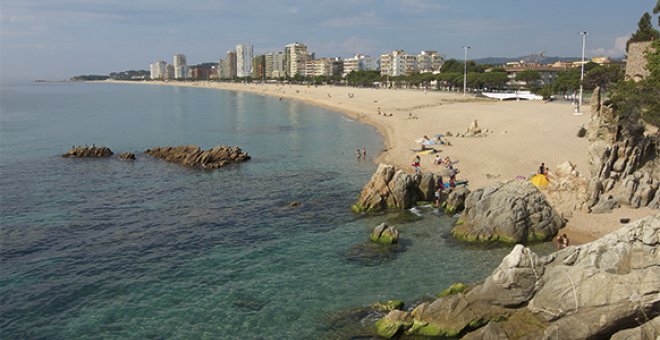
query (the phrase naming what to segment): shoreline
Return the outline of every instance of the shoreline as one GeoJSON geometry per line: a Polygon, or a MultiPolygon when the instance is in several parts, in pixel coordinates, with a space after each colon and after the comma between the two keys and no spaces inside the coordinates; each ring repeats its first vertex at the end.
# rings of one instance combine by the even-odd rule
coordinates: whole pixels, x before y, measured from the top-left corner
{"type": "MultiPolygon", "coordinates": [[[[341,113],[354,120],[374,126],[384,139],[385,149],[378,152],[373,162],[391,164],[407,172],[413,172],[409,162],[416,154],[410,149],[420,147],[414,140],[427,135],[432,138],[435,134],[458,133],[465,132],[473,120],[477,120],[481,129],[489,131],[484,138],[466,138],[448,137],[453,146],[434,146],[442,157],[448,156],[455,161],[461,161],[456,165],[460,170],[458,177],[468,179],[473,190],[495,183],[529,175],[543,162],[553,171],[555,166],[566,161],[572,161],[582,175],[589,179],[588,149],[590,144],[586,138],[579,138],[575,135],[580,126],[587,126],[590,118],[589,112],[579,116],[573,115],[573,106],[568,103],[548,103],[528,101],[515,102],[509,101],[501,102],[453,93],[434,91],[425,92],[421,90],[357,88],[326,85],[314,86],[284,84],[224,83],[204,81],[186,82],[142,81],[100,81],[95,83],[133,84],[205,88],[249,93],[299,101],[341,113]],[[392,115],[387,117],[380,115],[378,111],[392,115]]],[[[619,219],[625,217],[634,220],[655,213],[651,208],[635,209],[624,207],[607,214],[590,214],[579,211],[573,212],[561,232],[568,234],[572,244],[580,244],[592,241],[621,227],[619,219]]],[[[439,172],[443,167],[433,165],[434,155],[422,155],[422,172],[439,172]]]]}

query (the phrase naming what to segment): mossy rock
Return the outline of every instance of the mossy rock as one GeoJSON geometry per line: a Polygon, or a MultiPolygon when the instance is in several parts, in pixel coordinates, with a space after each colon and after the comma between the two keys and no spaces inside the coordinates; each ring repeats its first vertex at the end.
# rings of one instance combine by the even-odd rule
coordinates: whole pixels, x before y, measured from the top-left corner
{"type": "Polygon", "coordinates": [[[463,292],[469,287],[462,283],[455,283],[449,287],[438,294],[437,295],[438,298],[457,294],[463,292]]]}
{"type": "Polygon", "coordinates": [[[462,330],[460,329],[445,329],[435,325],[431,323],[415,320],[412,326],[407,330],[405,334],[408,335],[426,336],[433,337],[455,337],[459,335],[462,330]]]}
{"type": "Polygon", "coordinates": [[[384,317],[378,320],[375,324],[377,334],[382,337],[387,338],[392,338],[402,333],[406,330],[413,326],[413,320],[406,312],[395,310],[389,313],[384,317]]]}
{"type": "Polygon", "coordinates": [[[373,309],[377,311],[385,312],[389,312],[393,310],[400,310],[404,307],[404,302],[400,300],[387,300],[389,301],[382,302],[378,302],[371,305],[369,306],[373,309]]]}

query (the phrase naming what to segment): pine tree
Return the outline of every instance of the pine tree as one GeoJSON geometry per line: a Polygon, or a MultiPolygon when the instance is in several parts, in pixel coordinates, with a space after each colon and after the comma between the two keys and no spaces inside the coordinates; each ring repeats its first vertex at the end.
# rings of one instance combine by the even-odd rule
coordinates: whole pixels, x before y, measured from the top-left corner
{"type": "Polygon", "coordinates": [[[638,23],[638,28],[637,30],[628,41],[626,47],[626,52],[631,42],[645,41],[649,41],[654,40],[660,38],[660,32],[653,27],[651,22],[652,16],[647,12],[643,14],[638,23]]]}

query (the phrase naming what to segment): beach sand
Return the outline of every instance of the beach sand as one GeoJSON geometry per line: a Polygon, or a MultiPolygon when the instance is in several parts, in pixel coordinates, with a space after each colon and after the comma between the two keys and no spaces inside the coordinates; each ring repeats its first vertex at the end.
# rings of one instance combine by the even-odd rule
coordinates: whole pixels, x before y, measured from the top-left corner
{"type": "MultiPolygon", "coordinates": [[[[536,172],[542,161],[552,171],[556,165],[570,160],[582,175],[589,178],[588,157],[589,142],[587,138],[577,138],[577,132],[581,126],[587,126],[590,118],[590,109],[585,105],[582,115],[573,115],[574,107],[568,103],[546,103],[539,101],[506,101],[502,102],[449,92],[393,89],[370,89],[334,86],[318,86],[200,82],[121,82],[123,83],[216,88],[224,90],[242,91],[305,102],[341,112],[358,121],[374,125],[385,138],[386,149],[378,151],[377,163],[389,163],[412,173],[411,163],[416,154],[411,150],[421,146],[414,141],[426,135],[433,139],[436,134],[450,134],[464,133],[473,121],[477,119],[480,129],[489,131],[485,137],[471,138],[447,137],[452,146],[440,145],[435,147],[442,157],[449,156],[459,169],[458,180],[467,179],[472,190],[536,172]],[[389,116],[378,115],[379,110],[389,116]]],[[[562,232],[567,234],[573,244],[588,242],[617,229],[622,225],[618,219],[628,216],[632,220],[655,213],[652,209],[640,209],[620,208],[609,214],[598,215],[575,212],[562,232]]],[[[434,154],[421,155],[422,171],[440,172],[444,167],[433,165],[434,154]]]]}

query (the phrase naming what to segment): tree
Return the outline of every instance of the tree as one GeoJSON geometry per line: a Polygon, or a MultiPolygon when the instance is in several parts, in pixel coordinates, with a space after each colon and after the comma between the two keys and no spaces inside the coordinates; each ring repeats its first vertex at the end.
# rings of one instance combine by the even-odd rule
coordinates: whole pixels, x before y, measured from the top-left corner
{"type": "Polygon", "coordinates": [[[541,76],[539,72],[531,70],[523,70],[525,71],[518,72],[514,78],[518,81],[523,81],[527,83],[533,82],[541,79],[541,76]]]}
{"type": "Polygon", "coordinates": [[[650,71],[650,75],[645,79],[638,82],[631,80],[625,81],[621,81],[611,87],[610,102],[618,113],[631,117],[639,117],[647,123],[660,127],[660,40],[655,40],[646,54],[647,62],[647,66],[650,71]]]}
{"type": "Polygon", "coordinates": [[[580,69],[576,68],[572,68],[565,71],[559,72],[557,78],[553,84],[557,91],[574,91],[578,89],[580,85],[580,69]]]}
{"type": "MultiPolygon", "coordinates": [[[[653,10],[653,13],[656,14],[660,13],[660,0],[658,0],[653,10]]],[[[660,25],[660,17],[658,17],[658,25],[660,25]]]]}
{"type": "Polygon", "coordinates": [[[600,87],[604,90],[607,90],[610,84],[616,83],[624,78],[624,70],[621,66],[613,64],[614,65],[600,65],[588,71],[585,75],[585,83],[587,88],[591,88],[600,87]]]}
{"type": "Polygon", "coordinates": [[[627,52],[630,43],[634,42],[655,40],[660,38],[660,32],[653,27],[651,23],[652,16],[647,12],[643,14],[638,23],[638,29],[627,42],[626,49],[627,52]]]}

